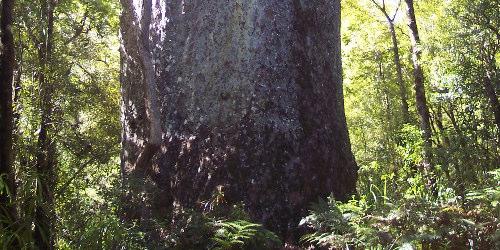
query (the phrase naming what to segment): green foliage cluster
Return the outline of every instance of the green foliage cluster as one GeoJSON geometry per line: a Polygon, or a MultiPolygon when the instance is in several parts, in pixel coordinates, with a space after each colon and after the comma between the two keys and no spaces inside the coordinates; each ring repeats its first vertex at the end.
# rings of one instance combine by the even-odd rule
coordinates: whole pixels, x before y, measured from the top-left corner
{"type": "Polygon", "coordinates": [[[166,242],[170,249],[249,249],[279,249],[282,245],[280,238],[274,233],[266,229],[261,224],[252,223],[248,215],[244,210],[242,205],[235,205],[228,209],[220,207],[216,207],[211,211],[203,213],[195,211],[187,211],[179,213],[170,227],[166,242]],[[224,210],[223,217],[221,212],[216,210],[224,210]]]}
{"type": "MultiPolygon", "coordinates": [[[[343,249],[351,247],[366,249],[372,248],[379,249],[494,249],[499,247],[500,211],[498,205],[500,201],[500,183],[498,178],[500,159],[499,129],[495,123],[494,109],[485,87],[488,80],[498,84],[494,86],[498,99],[500,74],[499,67],[499,15],[500,1],[475,0],[471,1],[453,0],[448,1],[426,0],[414,1],[422,42],[421,47],[428,105],[431,113],[433,166],[432,173],[425,175],[422,164],[424,143],[418,119],[413,91],[408,92],[411,117],[409,124],[403,121],[392,48],[392,42],[386,19],[370,0],[344,1],[343,8],[343,47],[346,113],[353,148],[359,167],[358,194],[352,201],[341,203],[332,199],[314,205],[309,216],[301,222],[313,231],[302,239],[304,246],[311,244],[328,248],[343,249]],[[429,188],[429,178],[434,179],[434,193],[429,188]]],[[[413,70],[405,6],[401,4],[394,21],[398,40],[404,80],[408,90],[412,90],[413,70]]],[[[385,1],[388,12],[396,11],[399,1],[385,1]]]]}
{"type": "MultiPolygon", "coordinates": [[[[365,198],[354,199],[346,203],[338,202],[332,197],[325,201],[321,201],[312,206],[310,215],[303,219],[301,223],[315,232],[302,236],[302,244],[338,249],[349,247],[368,249],[415,249],[419,247],[431,247],[435,249],[464,249],[465,247],[473,249],[494,249],[500,247],[500,225],[499,216],[500,188],[493,189],[489,188],[468,193],[464,204],[457,203],[455,199],[448,199],[449,194],[443,194],[442,201],[436,201],[414,196],[392,201],[385,197],[379,197],[380,204],[374,203],[365,198]]],[[[491,174],[497,176],[499,170],[491,174]]],[[[497,184],[500,184],[500,179],[496,178],[497,184]]]]}
{"type": "Polygon", "coordinates": [[[118,218],[111,213],[107,212],[102,212],[97,214],[93,214],[92,217],[87,218],[83,225],[81,224],[72,228],[68,228],[67,234],[61,235],[61,240],[57,242],[57,248],[60,249],[140,249],[145,245],[145,240],[144,233],[132,225],[128,226],[123,224],[118,218]]]}
{"type": "Polygon", "coordinates": [[[47,18],[43,16],[43,3],[49,1],[34,1],[16,0],[14,13],[15,19],[13,30],[16,45],[15,94],[15,154],[16,198],[14,203],[18,209],[17,218],[0,218],[11,221],[12,228],[0,228],[0,246],[8,249],[15,238],[20,248],[34,249],[33,230],[36,206],[41,203],[45,212],[54,214],[53,229],[56,235],[55,244],[60,249],[110,249],[137,246],[142,238],[133,225],[125,225],[118,217],[120,176],[119,169],[120,133],[119,108],[120,96],[119,89],[118,16],[120,11],[119,2],[103,0],[68,0],[50,1],[54,5],[53,36],[51,42],[52,49],[47,67],[42,66],[41,54],[43,50],[42,43],[47,40],[48,24],[47,18]],[[50,123],[47,127],[55,169],[52,176],[41,176],[36,169],[37,159],[40,155],[39,137],[45,100],[50,92],[50,123]],[[51,179],[53,189],[51,193],[53,204],[42,203],[41,190],[47,179],[51,179]],[[39,78],[43,73],[48,83],[42,87],[39,78]]]}
{"type": "Polygon", "coordinates": [[[215,243],[215,249],[278,249],[281,245],[281,240],[272,232],[263,228],[262,225],[252,223],[242,220],[235,221],[222,221],[214,223],[214,227],[218,228],[212,238],[215,243]]]}

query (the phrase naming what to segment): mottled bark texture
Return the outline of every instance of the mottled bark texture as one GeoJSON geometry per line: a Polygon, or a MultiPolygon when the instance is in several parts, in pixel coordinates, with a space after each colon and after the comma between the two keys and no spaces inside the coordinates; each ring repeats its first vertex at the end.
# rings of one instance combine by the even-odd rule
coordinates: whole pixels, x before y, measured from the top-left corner
{"type": "Polygon", "coordinates": [[[0,221],[3,221],[0,225],[0,231],[2,227],[8,228],[12,226],[5,222],[9,220],[15,221],[16,214],[13,202],[15,194],[15,186],[13,166],[13,95],[13,74],[15,62],[15,57],[14,40],[12,32],[13,12],[14,0],[2,0],[0,3],[0,64],[0,181],[8,191],[4,189],[0,190],[0,221]]]}
{"type": "Polygon", "coordinates": [[[354,192],[357,168],[350,146],[343,105],[340,40],[340,1],[322,0],[307,1],[291,0],[207,1],[197,0],[122,0],[123,10],[121,21],[121,63],[123,137],[122,168],[126,201],[124,217],[129,220],[139,219],[146,226],[151,219],[168,219],[173,210],[181,208],[200,208],[203,201],[208,201],[217,189],[223,189],[225,201],[229,204],[243,202],[253,218],[278,232],[285,233],[296,227],[301,217],[305,215],[310,204],[332,193],[339,199],[345,199],[354,192]]]}

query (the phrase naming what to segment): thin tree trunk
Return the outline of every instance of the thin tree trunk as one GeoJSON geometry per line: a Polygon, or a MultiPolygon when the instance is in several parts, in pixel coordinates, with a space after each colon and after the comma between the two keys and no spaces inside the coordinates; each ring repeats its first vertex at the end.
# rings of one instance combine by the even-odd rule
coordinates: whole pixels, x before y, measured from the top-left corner
{"type": "Polygon", "coordinates": [[[393,21],[389,20],[389,27],[393,45],[394,62],[396,69],[397,76],[397,80],[399,88],[401,101],[401,107],[403,115],[403,119],[405,123],[410,123],[410,117],[408,100],[407,93],[406,85],[403,79],[402,69],[402,65],[400,59],[398,43],[397,36],[394,25],[393,21]]]}
{"type": "MultiPolygon", "coordinates": [[[[437,135],[435,137],[435,145],[438,146],[442,143],[441,142],[440,139],[438,135],[439,135],[438,129],[436,124],[436,120],[434,116],[431,115],[430,118],[431,131],[433,135],[437,135]]],[[[433,110],[432,105],[429,109],[430,114],[433,114],[433,110]]]]}
{"type": "Polygon", "coordinates": [[[53,87],[50,81],[51,77],[51,65],[50,67],[53,42],[54,20],[54,2],[51,0],[41,0],[41,6],[43,15],[42,19],[46,29],[42,28],[40,34],[43,42],[38,49],[38,58],[40,66],[40,71],[38,77],[40,92],[40,98],[41,120],[38,138],[38,148],[36,166],[36,170],[39,178],[37,200],[35,215],[35,226],[34,231],[35,245],[40,249],[54,249],[54,224],[53,226],[54,215],[53,192],[55,184],[55,170],[55,146],[51,137],[52,115],[52,99],[53,87]]]}
{"type": "MultiPolygon", "coordinates": [[[[462,130],[456,119],[454,112],[454,109],[452,104],[450,104],[450,106],[448,110],[446,109],[444,110],[447,115],[448,116],[455,131],[458,136],[459,143],[461,144],[461,147],[466,147],[465,135],[464,135],[462,130]]],[[[461,198],[462,201],[464,201],[465,194],[464,175],[462,170],[461,169],[459,164],[454,164],[455,168],[455,174],[456,178],[455,183],[457,186],[457,193],[461,198]]],[[[470,158],[468,154],[464,155],[466,167],[470,167],[470,158]]]]}
{"type": "Polygon", "coordinates": [[[423,134],[424,146],[424,153],[423,165],[426,177],[428,178],[428,186],[435,192],[435,181],[433,176],[432,153],[432,134],[430,120],[430,114],[427,102],[424,81],[424,76],[421,64],[421,49],[419,33],[417,25],[413,2],[413,0],[405,0],[407,5],[407,12],[409,20],[409,24],[412,49],[412,60],[414,68],[414,85],[416,97],[416,103],[420,121],[420,126],[423,134]]]}
{"type": "Polygon", "coordinates": [[[12,31],[14,0],[4,0],[1,2],[0,19],[0,29],[2,49],[0,51],[0,182],[3,182],[5,189],[0,190],[0,220],[3,222],[0,225],[0,230],[9,228],[12,229],[12,224],[6,221],[16,221],[16,211],[14,203],[16,191],[15,184],[15,179],[13,165],[13,136],[14,132],[13,127],[13,75],[15,64],[15,55],[14,40],[12,31]]]}
{"type": "Polygon", "coordinates": [[[397,37],[397,34],[395,30],[394,21],[399,9],[401,2],[399,4],[392,17],[389,14],[386,7],[385,1],[382,1],[382,5],[375,0],[371,0],[374,5],[380,10],[386,19],[389,29],[393,46],[392,45],[394,60],[394,64],[396,68],[396,73],[398,86],[400,91],[401,106],[401,110],[403,114],[403,119],[404,123],[410,123],[410,117],[408,101],[406,85],[403,78],[402,70],[402,66],[399,53],[399,49],[397,37]]]}
{"type": "Polygon", "coordinates": [[[485,93],[489,101],[491,109],[494,115],[496,127],[497,127],[497,143],[499,143],[500,145],[500,103],[498,99],[497,92],[496,94],[494,83],[493,85],[491,78],[493,78],[489,75],[483,79],[483,84],[485,91],[485,93]]]}
{"type": "Polygon", "coordinates": [[[436,124],[440,132],[443,142],[443,146],[448,147],[450,144],[450,140],[448,136],[445,128],[443,124],[443,109],[442,104],[438,104],[437,110],[435,115],[436,117],[436,124]]]}

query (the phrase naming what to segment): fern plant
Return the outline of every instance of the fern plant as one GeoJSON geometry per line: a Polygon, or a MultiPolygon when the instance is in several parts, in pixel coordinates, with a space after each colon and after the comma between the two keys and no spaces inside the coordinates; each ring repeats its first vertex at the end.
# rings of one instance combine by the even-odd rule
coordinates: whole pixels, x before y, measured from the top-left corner
{"type": "Polygon", "coordinates": [[[311,245],[318,245],[324,247],[343,248],[347,245],[354,244],[356,233],[356,228],[350,223],[353,221],[358,221],[362,213],[362,209],[354,204],[349,203],[343,204],[330,197],[327,201],[321,200],[311,206],[310,215],[304,218],[300,223],[314,230],[314,233],[304,235],[301,240],[304,244],[311,245]]]}
{"type": "Polygon", "coordinates": [[[243,220],[237,220],[235,221],[218,221],[213,224],[216,229],[214,236],[212,237],[213,245],[213,249],[225,249],[223,250],[232,249],[277,249],[282,245],[279,237],[272,232],[262,227],[262,225],[253,223],[243,220]]]}

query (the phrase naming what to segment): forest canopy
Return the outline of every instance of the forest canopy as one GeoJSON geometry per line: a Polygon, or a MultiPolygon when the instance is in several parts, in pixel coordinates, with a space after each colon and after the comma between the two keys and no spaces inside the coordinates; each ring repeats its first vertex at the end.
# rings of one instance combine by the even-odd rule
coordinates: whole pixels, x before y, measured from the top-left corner
{"type": "Polygon", "coordinates": [[[0,0],[0,249],[500,249],[500,0],[273,0],[259,1],[73,0],[0,0]]]}

